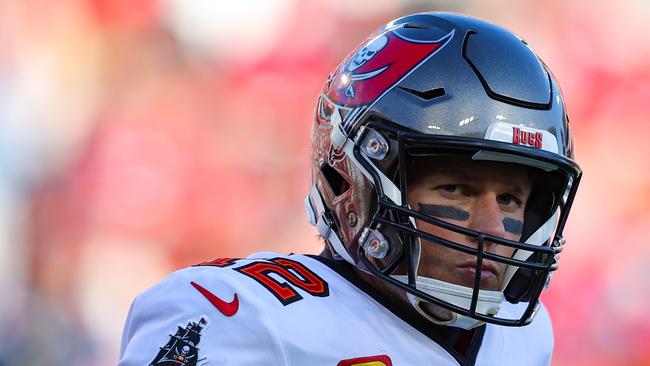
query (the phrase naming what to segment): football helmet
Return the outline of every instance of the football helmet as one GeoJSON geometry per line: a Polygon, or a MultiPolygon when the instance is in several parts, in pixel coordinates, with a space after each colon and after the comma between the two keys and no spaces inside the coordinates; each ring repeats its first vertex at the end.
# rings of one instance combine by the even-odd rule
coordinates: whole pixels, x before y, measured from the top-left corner
{"type": "Polygon", "coordinates": [[[539,294],[547,287],[565,243],[562,233],[583,172],[574,161],[572,137],[563,99],[557,82],[547,67],[523,40],[501,27],[475,18],[449,13],[422,13],[399,18],[383,26],[360,45],[330,74],[317,101],[312,129],[311,168],[312,187],[305,201],[309,222],[317,227],[335,259],[345,260],[362,270],[405,290],[412,305],[432,322],[469,329],[485,322],[509,326],[524,326],[532,321],[539,306],[539,294]],[[532,189],[525,210],[521,241],[510,240],[456,225],[419,211],[409,205],[407,176],[415,158],[458,156],[474,160],[524,165],[530,169],[532,189]],[[474,256],[476,263],[476,279],[472,288],[422,276],[417,270],[423,266],[420,256],[423,245],[439,245],[474,256]],[[506,265],[504,279],[496,292],[480,288],[482,264],[487,260],[506,265]],[[416,220],[471,238],[476,246],[455,242],[419,229],[416,220]],[[443,321],[422,310],[422,303],[431,303],[446,309],[454,316],[443,321]],[[506,257],[487,250],[487,246],[505,246],[514,249],[514,255],[506,257]]]}

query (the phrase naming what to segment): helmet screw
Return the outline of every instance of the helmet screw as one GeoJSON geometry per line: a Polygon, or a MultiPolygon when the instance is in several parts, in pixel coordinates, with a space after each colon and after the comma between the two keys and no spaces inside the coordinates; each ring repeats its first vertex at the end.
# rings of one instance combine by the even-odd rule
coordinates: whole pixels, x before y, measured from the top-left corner
{"type": "Polygon", "coordinates": [[[375,237],[371,237],[368,241],[367,247],[365,249],[367,254],[375,258],[380,259],[384,258],[388,251],[389,247],[387,242],[383,238],[375,237]]]}
{"type": "Polygon", "coordinates": [[[369,142],[369,151],[370,151],[375,154],[379,153],[381,148],[381,145],[377,138],[371,138],[369,142]]]}
{"type": "MultiPolygon", "coordinates": [[[[368,135],[362,143],[361,148],[365,155],[373,159],[377,160],[381,160],[385,159],[387,155],[389,150],[389,146],[387,141],[381,134],[376,131],[372,129],[368,128],[368,135]]],[[[359,135],[363,132],[360,130],[359,135]]]]}
{"type": "Polygon", "coordinates": [[[356,226],[358,221],[358,217],[356,213],[354,211],[350,211],[347,215],[347,222],[348,226],[353,227],[355,227],[356,226]]]}
{"type": "Polygon", "coordinates": [[[369,241],[369,247],[370,251],[374,253],[378,253],[381,249],[381,244],[379,240],[375,238],[374,238],[369,241]]]}
{"type": "Polygon", "coordinates": [[[390,244],[388,242],[380,232],[375,229],[371,229],[366,227],[362,233],[359,239],[359,243],[363,248],[367,256],[369,256],[378,259],[383,259],[387,254],[390,248],[390,244]]]}

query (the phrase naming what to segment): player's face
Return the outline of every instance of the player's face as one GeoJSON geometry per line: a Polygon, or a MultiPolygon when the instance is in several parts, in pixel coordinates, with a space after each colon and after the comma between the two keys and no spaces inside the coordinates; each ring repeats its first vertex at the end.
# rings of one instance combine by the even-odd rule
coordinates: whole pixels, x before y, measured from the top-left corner
{"type": "MultiPolygon", "coordinates": [[[[522,233],[525,206],[531,190],[529,179],[528,170],[524,167],[513,164],[479,161],[457,158],[448,158],[418,162],[411,172],[417,172],[417,177],[409,180],[408,201],[412,208],[420,212],[454,224],[487,234],[512,240],[519,240],[522,233]]],[[[474,287],[476,257],[435,243],[423,240],[420,264],[418,271],[419,275],[469,287],[474,287]]],[[[481,277],[481,289],[490,290],[498,290],[504,276],[506,264],[484,259],[481,277]]],[[[474,248],[478,247],[478,240],[417,220],[418,228],[428,233],[474,248]]],[[[508,257],[512,256],[514,249],[485,241],[485,251],[508,257]]]]}

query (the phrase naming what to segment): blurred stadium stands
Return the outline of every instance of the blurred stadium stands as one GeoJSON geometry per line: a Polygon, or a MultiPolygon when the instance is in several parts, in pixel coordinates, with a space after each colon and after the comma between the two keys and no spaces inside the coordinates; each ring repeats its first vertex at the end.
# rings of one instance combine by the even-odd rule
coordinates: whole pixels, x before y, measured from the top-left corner
{"type": "Polygon", "coordinates": [[[120,333],[132,297],[176,269],[219,256],[238,256],[264,249],[286,252],[319,252],[315,231],[305,222],[302,200],[308,186],[307,151],[313,102],[329,71],[358,43],[385,21],[411,12],[436,10],[457,11],[495,21],[525,38],[552,69],[562,85],[574,128],[577,158],[586,173],[567,230],[568,244],[552,286],[543,298],[552,315],[556,334],[555,365],[650,365],[650,265],[650,51],[650,3],[639,0],[616,2],[559,1],[429,1],[260,0],[238,1],[182,0],[59,0],[55,2],[0,0],[0,293],[0,365],[115,365],[118,356],[120,333]]]}

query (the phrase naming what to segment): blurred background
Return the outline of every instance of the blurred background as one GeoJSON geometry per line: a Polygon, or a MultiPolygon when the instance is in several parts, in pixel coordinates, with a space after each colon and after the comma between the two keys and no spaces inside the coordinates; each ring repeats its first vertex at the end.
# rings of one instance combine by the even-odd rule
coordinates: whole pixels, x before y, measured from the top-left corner
{"type": "Polygon", "coordinates": [[[21,0],[0,0],[0,299],[0,365],[114,365],[117,361],[122,326],[132,298],[176,269],[219,256],[244,256],[256,250],[318,253],[317,233],[305,221],[302,200],[308,188],[308,145],[313,103],[327,75],[357,43],[386,21],[411,12],[437,10],[465,12],[503,25],[524,38],[552,69],[562,85],[572,121],[577,148],[577,158],[586,173],[567,230],[568,244],[552,286],[543,298],[553,316],[556,338],[554,365],[650,365],[650,239],[650,124],[648,120],[650,95],[650,1],[593,2],[576,0],[526,1],[247,0],[242,1],[182,0],[21,0]]]}

